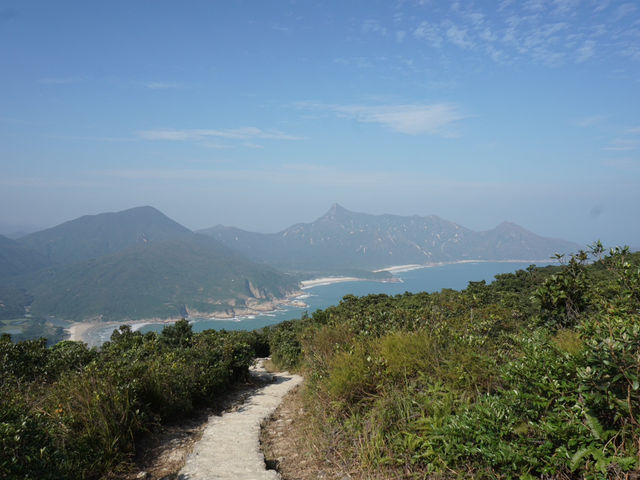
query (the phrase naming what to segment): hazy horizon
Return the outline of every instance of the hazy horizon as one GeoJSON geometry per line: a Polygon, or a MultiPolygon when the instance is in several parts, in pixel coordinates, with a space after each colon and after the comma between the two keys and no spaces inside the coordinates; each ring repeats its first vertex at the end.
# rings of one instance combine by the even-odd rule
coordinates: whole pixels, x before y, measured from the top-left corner
{"type": "MultiPolygon", "coordinates": [[[[261,233],[278,233],[296,224],[301,224],[312,223],[330,210],[325,208],[325,211],[311,219],[303,219],[289,223],[280,228],[268,230],[259,230],[240,226],[243,222],[238,222],[235,224],[213,224],[202,227],[193,228],[174,218],[168,217],[195,232],[220,225],[231,227],[237,227],[249,231],[261,233]]],[[[21,234],[15,237],[15,238],[39,231],[48,229],[59,225],[68,221],[74,220],[81,217],[75,217],[55,224],[44,226],[30,225],[0,224],[0,235],[9,235],[21,234]]],[[[344,205],[339,206],[354,213],[360,213],[376,215],[382,215],[389,214],[389,212],[374,213],[361,211],[354,211],[344,207],[344,205]]],[[[498,224],[486,228],[474,229],[470,229],[476,231],[483,231],[490,230],[498,226],[498,224]]],[[[611,247],[615,245],[628,245],[634,248],[638,248],[638,245],[630,244],[628,242],[623,244],[613,244],[606,245],[611,247]]],[[[97,215],[103,213],[119,213],[114,211],[106,211],[88,215],[97,215]]],[[[146,207],[154,207],[150,205],[141,205],[130,208],[146,207]]],[[[584,241],[583,246],[593,243],[592,241],[584,241]]],[[[414,215],[391,214],[391,215],[408,216],[414,215]]],[[[426,217],[430,215],[417,215],[421,217],[426,217]]],[[[468,226],[453,222],[464,227],[468,226]]],[[[520,226],[528,229],[524,224],[520,226]]],[[[561,239],[572,241],[572,239],[561,239]]],[[[334,208],[332,203],[330,208],[334,208]]],[[[550,237],[554,239],[560,237],[550,237]]],[[[445,218],[444,220],[452,221],[445,218]]],[[[440,216],[435,214],[430,214],[433,215],[440,216]]]]}
{"type": "Polygon", "coordinates": [[[47,228],[84,215],[151,205],[192,230],[223,224],[261,232],[276,232],[296,223],[314,221],[336,202],[353,211],[377,214],[439,216],[477,231],[491,229],[503,221],[512,221],[542,236],[560,238],[584,244],[600,239],[607,244],[640,244],[637,210],[640,196],[640,6],[624,1],[558,0],[483,3],[398,0],[394,2],[169,2],[64,2],[6,0],[0,4],[0,36],[3,71],[0,84],[0,228],[28,226],[47,228]]]}

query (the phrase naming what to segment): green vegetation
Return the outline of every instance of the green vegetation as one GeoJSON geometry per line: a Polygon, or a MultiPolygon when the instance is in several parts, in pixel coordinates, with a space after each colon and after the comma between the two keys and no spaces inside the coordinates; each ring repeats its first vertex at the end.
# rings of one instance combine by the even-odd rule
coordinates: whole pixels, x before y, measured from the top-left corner
{"type": "Polygon", "coordinates": [[[100,478],[107,473],[125,470],[140,435],[168,420],[173,420],[189,414],[199,407],[215,404],[217,398],[234,383],[244,379],[254,358],[266,354],[268,349],[264,336],[250,332],[228,332],[211,330],[194,334],[188,322],[183,320],[165,328],[161,334],[132,332],[126,325],[114,332],[110,342],[105,343],[100,350],[88,349],[84,343],[65,341],[48,348],[44,339],[14,343],[7,334],[0,339],[0,479],[87,479],[100,478]]]}
{"type": "Polygon", "coordinates": [[[299,368],[307,373],[306,402],[315,424],[315,447],[339,453],[351,467],[361,469],[373,478],[625,478],[640,471],[640,255],[618,248],[603,258],[603,248],[598,242],[589,250],[595,261],[592,265],[585,251],[573,256],[562,266],[529,269],[497,276],[493,283],[473,282],[463,291],[444,290],[435,294],[373,295],[361,298],[346,296],[339,305],[268,329],[273,359],[282,366],[299,368]]]}
{"type": "Polygon", "coordinates": [[[64,339],[67,335],[63,327],[45,319],[29,317],[14,319],[0,320],[0,335],[5,333],[10,335],[14,341],[20,341],[38,338],[42,337],[46,339],[48,344],[54,344],[64,339]]]}
{"type": "Polygon", "coordinates": [[[32,249],[53,264],[69,264],[100,257],[128,249],[137,245],[176,239],[188,236],[192,233],[185,227],[172,220],[153,207],[137,207],[119,212],[83,216],[48,229],[33,233],[17,240],[22,247],[32,249]]]}
{"type": "Polygon", "coordinates": [[[47,259],[31,248],[4,236],[0,235],[0,280],[9,277],[38,270],[45,267],[48,263],[47,259]]]}
{"type": "Polygon", "coordinates": [[[49,229],[34,233],[16,241],[0,236],[0,320],[18,321],[28,318],[34,319],[29,329],[20,328],[20,335],[31,334],[31,339],[43,334],[52,340],[51,320],[80,321],[90,319],[118,321],[146,318],[179,318],[193,312],[207,314],[223,312],[233,315],[234,309],[246,307],[248,303],[278,299],[298,289],[297,280],[270,267],[253,262],[207,236],[195,234],[151,207],[140,207],[120,212],[81,217],[49,229]]]}
{"type": "Polygon", "coordinates": [[[21,285],[34,297],[29,309],[34,316],[55,315],[66,320],[81,320],[92,317],[118,321],[128,319],[184,316],[190,311],[211,313],[235,307],[243,308],[245,300],[258,296],[266,300],[280,298],[297,289],[297,283],[294,279],[271,268],[250,261],[205,236],[191,234],[183,239],[146,244],[114,254],[81,263],[53,267],[20,279],[21,285]]]}
{"type": "Polygon", "coordinates": [[[230,385],[246,377],[252,358],[270,352],[276,365],[306,371],[305,403],[313,419],[314,447],[340,453],[345,462],[372,478],[532,478],[579,479],[631,478],[640,472],[640,255],[618,248],[605,255],[599,242],[588,253],[580,252],[560,266],[528,269],[497,276],[493,283],[471,282],[465,290],[399,295],[346,296],[337,306],[257,332],[203,332],[195,335],[185,320],[167,328],[160,334],[134,332],[122,326],[100,350],[88,349],[84,344],[66,341],[47,349],[45,339],[13,343],[7,334],[0,341],[0,478],[95,478],[125,470],[140,435],[167,420],[174,419],[214,402],[230,385]]]}

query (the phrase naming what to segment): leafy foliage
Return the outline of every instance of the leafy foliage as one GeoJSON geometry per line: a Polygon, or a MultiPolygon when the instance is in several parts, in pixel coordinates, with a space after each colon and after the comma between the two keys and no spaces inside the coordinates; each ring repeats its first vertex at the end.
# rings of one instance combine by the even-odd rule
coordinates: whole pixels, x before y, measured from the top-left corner
{"type": "Polygon", "coordinates": [[[244,379],[256,354],[264,355],[267,345],[264,336],[253,332],[205,331],[194,335],[188,322],[183,320],[165,328],[161,334],[132,332],[128,326],[122,326],[100,350],[90,349],[83,343],[66,341],[47,349],[44,339],[13,343],[7,334],[0,342],[0,477],[10,479],[98,478],[127,459],[134,450],[138,436],[159,424],[189,414],[199,407],[212,404],[233,383],[244,379]]]}
{"type": "Polygon", "coordinates": [[[586,252],[581,251],[559,267],[529,268],[512,274],[498,275],[494,283],[474,282],[461,292],[446,290],[433,294],[375,295],[359,298],[347,295],[338,306],[314,313],[310,318],[275,327],[270,336],[272,351],[300,352],[297,360],[286,359],[307,371],[306,399],[324,446],[339,451],[352,464],[373,474],[385,468],[393,478],[554,478],[622,478],[640,471],[640,256],[625,249],[614,249],[606,257],[599,241],[586,252]]]}

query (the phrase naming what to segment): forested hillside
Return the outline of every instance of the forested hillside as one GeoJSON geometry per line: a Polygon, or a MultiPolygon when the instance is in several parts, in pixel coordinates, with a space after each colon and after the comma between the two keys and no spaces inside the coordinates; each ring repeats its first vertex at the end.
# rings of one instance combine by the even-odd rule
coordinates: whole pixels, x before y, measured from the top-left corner
{"type": "Polygon", "coordinates": [[[342,460],[350,470],[366,472],[362,478],[625,478],[631,472],[640,472],[638,457],[640,450],[640,255],[617,249],[603,259],[600,244],[591,249],[597,262],[587,266],[588,255],[582,251],[560,267],[532,268],[498,276],[492,284],[472,283],[464,290],[389,296],[345,297],[339,305],[315,313],[310,317],[276,326],[270,332],[272,356],[281,366],[302,368],[308,380],[304,397],[311,417],[309,449],[342,460]]]}
{"type": "Polygon", "coordinates": [[[179,239],[145,244],[120,252],[80,263],[51,267],[16,281],[34,296],[29,308],[34,315],[55,315],[72,320],[95,318],[106,320],[121,320],[158,317],[178,317],[193,314],[233,313],[234,309],[244,309],[249,301],[265,301],[281,298],[297,290],[298,284],[296,280],[265,265],[259,265],[234,252],[208,237],[191,233],[179,239]]]}
{"type": "Polygon", "coordinates": [[[54,264],[70,264],[115,253],[139,245],[181,238],[190,235],[191,231],[166,216],[155,208],[147,206],[132,208],[124,211],[103,213],[96,215],[86,215],[45,230],[36,232],[19,239],[19,243],[36,251],[54,264]]]}
{"type": "Polygon", "coordinates": [[[48,260],[37,252],[26,246],[16,241],[0,235],[0,279],[31,272],[36,271],[48,265],[48,260]]]}
{"type": "Polygon", "coordinates": [[[299,288],[297,279],[277,271],[272,267],[256,263],[207,236],[196,234],[151,207],[138,207],[122,211],[85,216],[27,236],[16,241],[0,236],[0,333],[7,331],[21,338],[34,338],[34,331],[51,339],[61,339],[61,329],[50,321],[114,320],[119,321],[146,318],[179,318],[190,314],[234,316],[236,312],[256,305],[282,299],[299,288]]]}

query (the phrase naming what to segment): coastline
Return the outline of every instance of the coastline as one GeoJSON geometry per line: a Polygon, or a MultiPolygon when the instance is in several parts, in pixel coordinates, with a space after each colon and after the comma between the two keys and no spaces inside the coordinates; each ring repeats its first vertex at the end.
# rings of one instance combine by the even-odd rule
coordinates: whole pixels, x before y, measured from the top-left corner
{"type": "MultiPolygon", "coordinates": [[[[396,274],[419,269],[459,264],[480,263],[528,263],[532,264],[545,263],[557,263],[550,259],[540,260],[542,259],[534,260],[507,259],[501,260],[469,259],[452,261],[442,262],[434,262],[423,264],[410,264],[396,265],[373,270],[372,273],[388,272],[392,274],[396,274]]],[[[363,278],[342,276],[329,276],[300,281],[302,291],[319,286],[324,286],[338,283],[358,281],[380,281],[385,282],[385,280],[375,280],[363,278]]]]}
{"type": "MultiPolygon", "coordinates": [[[[255,299],[245,306],[238,308],[229,307],[227,311],[214,314],[189,310],[184,318],[192,322],[196,319],[238,321],[256,316],[273,314],[285,307],[306,308],[307,304],[300,299],[308,295],[306,291],[315,287],[324,286],[338,283],[368,281],[379,281],[384,282],[389,280],[370,280],[363,278],[343,276],[327,276],[300,282],[300,290],[289,295],[282,299],[263,301],[255,299]]],[[[181,316],[168,318],[146,318],[134,320],[108,321],[104,322],[89,320],[73,323],[66,328],[69,340],[84,342],[91,346],[99,345],[98,339],[96,332],[108,329],[116,329],[122,325],[129,325],[134,332],[149,324],[172,324],[184,317],[181,316]]],[[[543,260],[528,260],[509,259],[505,260],[463,260],[448,262],[435,262],[427,264],[411,264],[397,265],[374,270],[374,272],[388,272],[394,275],[413,270],[457,264],[482,263],[529,263],[534,264],[543,263],[548,264],[555,263],[551,259],[543,260]]]]}
{"type": "Polygon", "coordinates": [[[469,259],[444,262],[434,262],[423,264],[415,264],[399,265],[373,270],[374,273],[382,272],[399,273],[418,269],[435,267],[449,265],[476,263],[528,263],[532,264],[545,263],[558,263],[551,258],[542,260],[514,259],[493,260],[481,259],[469,259]]]}
{"type": "Polygon", "coordinates": [[[284,298],[265,301],[255,301],[241,308],[229,307],[228,311],[220,312],[214,314],[188,310],[186,316],[182,316],[163,318],[146,318],[133,320],[107,321],[103,322],[94,320],[76,322],[70,325],[65,329],[68,335],[67,340],[84,342],[91,346],[100,346],[95,341],[95,332],[107,329],[114,330],[125,324],[131,327],[132,331],[136,331],[150,324],[163,324],[170,325],[184,318],[192,323],[194,319],[219,320],[239,320],[258,315],[271,314],[276,312],[284,306],[289,306],[301,308],[306,308],[307,304],[299,299],[307,295],[301,290],[291,294],[284,298]]]}
{"type": "Polygon", "coordinates": [[[349,282],[358,281],[362,281],[366,279],[355,277],[343,277],[337,276],[335,277],[323,277],[315,279],[301,281],[301,290],[305,290],[313,287],[329,285],[337,283],[349,282]]]}
{"type": "Polygon", "coordinates": [[[136,320],[108,321],[104,322],[96,321],[87,321],[75,322],[65,329],[68,334],[67,340],[74,341],[78,341],[86,343],[90,346],[94,346],[92,332],[108,328],[116,329],[123,325],[127,325],[131,327],[132,331],[136,331],[146,325],[151,324],[169,324],[174,323],[183,317],[177,317],[175,318],[152,318],[136,320]]]}

